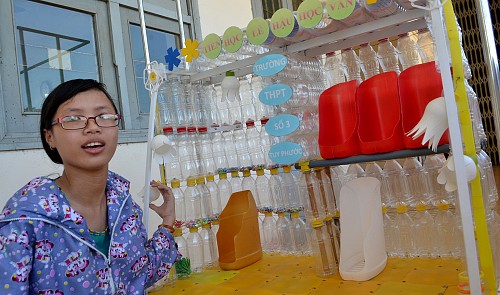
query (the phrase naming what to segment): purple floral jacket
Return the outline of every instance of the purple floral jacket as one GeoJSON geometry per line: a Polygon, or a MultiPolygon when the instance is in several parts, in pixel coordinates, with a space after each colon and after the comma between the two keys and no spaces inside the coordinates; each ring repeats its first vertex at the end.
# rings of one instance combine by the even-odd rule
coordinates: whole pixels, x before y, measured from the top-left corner
{"type": "Polygon", "coordinates": [[[52,294],[57,295],[72,294],[143,294],[148,287],[168,273],[173,263],[181,257],[175,246],[174,238],[167,229],[161,228],[154,233],[152,238],[148,240],[146,230],[142,222],[142,210],[133,200],[129,192],[129,182],[113,172],[108,172],[106,191],[108,214],[108,225],[110,229],[111,238],[109,253],[101,253],[97,248],[89,232],[85,219],[71,208],[64,194],[52,179],[44,177],[35,178],[11,197],[0,215],[0,294],[52,294]]]}

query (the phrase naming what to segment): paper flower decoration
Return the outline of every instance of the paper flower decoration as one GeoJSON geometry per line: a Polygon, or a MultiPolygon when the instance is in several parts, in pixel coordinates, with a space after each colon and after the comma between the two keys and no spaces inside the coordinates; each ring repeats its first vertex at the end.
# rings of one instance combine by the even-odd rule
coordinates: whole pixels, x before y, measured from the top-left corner
{"type": "Polygon", "coordinates": [[[159,164],[163,164],[171,161],[177,157],[177,151],[175,147],[175,143],[169,139],[166,135],[156,135],[152,141],[151,147],[154,153],[154,157],[155,161],[159,164]]]}
{"type": "Polygon", "coordinates": [[[194,40],[187,39],[186,41],[185,39],[185,48],[182,48],[181,51],[182,56],[185,56],[187,62],[192,62],[193,58],[197,58],[199,55],[198,46],[199,44],[197,40],[196,39],[194,40]]]}
{"type": "Polygon", "coordinates": [[[174,67],[178,67],[181,61],[178,57],[180,54],[178,49],[176,47],[175,50],[171,47],[167,49],[167,53],[165,56],[165,61],[168,66],[168,69],[169,71],[173,71],[174,67]]]}
{"type": "Polygon", "coordinates": [[[144,70],[143,77],[146,89],[150,90],[154,88],[154,86],[158,86],[164,81],[166,77],[165,68],[163,64],[159,64],[155,61],[154,61],[149,64],[148,64],[144,70]]]}
{"type": "Polygon", "coordinates": [[[422,144],[428,143],[428,147],[432,149],[435,153],[437,150],[438,144],[443,134],[448,127],[448,123],[446,111],[445,97],[438,97],[429,102],[426,107],[424,113],[422,117],[415,127],[407,133],[407,136],[411,136],[415,140],[423,134],[424,134],[422,144]]]}
{"type": "MultiPolygon", "coordinates": [[[[445,185],[445,190],[449,192],[453,192],[457,189],[457,185],[455,173],[455,165],[453,156],[449,156],[444,165],[440,170],[437,179],[437,183],[445,185]]],[[[476,166],[473,160],[469,157],[464,155],[465,169],[466,177],[468,182],[472,181],[476,177],[477,173],[476,166]]]]}
{"type": "Polygon", "coordinates": [[[157,187],[144,186],[138,195],[142,198],[145,198],[147,189],[151,189],[150,196],[150,202],[152,202],[158,199],[161,193],[160,192],[157,187]]]}

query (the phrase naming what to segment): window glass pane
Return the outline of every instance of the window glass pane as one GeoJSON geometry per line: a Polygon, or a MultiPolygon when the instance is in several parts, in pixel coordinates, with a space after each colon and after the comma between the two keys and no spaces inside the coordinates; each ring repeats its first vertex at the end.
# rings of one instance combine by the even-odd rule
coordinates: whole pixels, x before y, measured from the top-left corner
{"type": "Polygon", "coordinates": [[[293,11],[297,11],[298,8],[303,1],[304,0],[292,0],[293,10],[293,11]]]}
{"type": "Polygon", "coordinates": [[[39,112],[44,99],[52,89],[62,82],[76,78],[90,78],[99,80],[98,66],[95,42],[93,15],[26,0],[14,0],[14,15],[17,37],[17,56],[21,81],[22,93],[22,104],[23,112],[39,112]]]}
{"type": "MultiPolygon", "coordinates": [[[[139,110],[140,114],[145,114],[149,113],[150,103],[149,93],[144,86],[143,72],[145,67],[145,58],[142,40],[142,35],[140,26],[132,24],[130,26],[130,31],[132,46],[132,51],[134,67],[139,110]]],[[[152,29],[147,29],[146,31],[148,42],[149,53],[151,61],[156,61],[159,63],[165,63],[165,56],[168,48],[170,47],[177,48],[177,42],[178,36],[173,34],[152,29]]]]}

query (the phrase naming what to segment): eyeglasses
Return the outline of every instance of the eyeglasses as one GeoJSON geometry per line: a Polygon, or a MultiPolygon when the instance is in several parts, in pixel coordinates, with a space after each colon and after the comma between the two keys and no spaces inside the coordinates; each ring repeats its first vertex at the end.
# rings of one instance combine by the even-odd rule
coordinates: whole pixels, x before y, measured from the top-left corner
{"type": "Polygon", "coordinates": [[[103,114],[96,116],[92,117],[80,116],[70,116],[60,117],[53,121],[52,122],[52,126],[57,124],[61,124],[61,127],[66,130],[73,130],[82,129],[86,127],[88,123],[88,120],[93,119],[98,126],[103,127],[113,127],[118,126],[121,115],[119,114],[103,114]]]}

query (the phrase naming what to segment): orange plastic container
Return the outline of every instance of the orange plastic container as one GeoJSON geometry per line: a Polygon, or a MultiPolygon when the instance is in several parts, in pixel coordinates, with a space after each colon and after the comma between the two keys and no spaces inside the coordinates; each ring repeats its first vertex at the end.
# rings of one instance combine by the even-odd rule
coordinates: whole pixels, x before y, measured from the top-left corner
{"type": "MultiPolygon", "coordinates": [[[[399,77],[399,94],[401,103],[402,123],[403,133],[406,134],[414,128],[420,120],[424,113],[427,104],[434,99],[441,96],[443,91],[441,75],[436,70],[434,61],[410,67],[402,72],[399,77]]],[[[421,148],[427,146],[422,144],[423,135],[422,135],[414,141],[411,136],[404,136],[404,141],[406,148],[421,148]]],[[[439,145],[449,143],[449,134],[447,130],[441,138],[439,145]]]]}
{"type": "Polygon", "coordinates": [[[262,257],[262,251],[260,238],[257,206],[250,190],[243,190],[245,191],[236,192],[232,194],[226,206],[219,216],[219,229],[217,233],[217,240],[219,255],[219,265],[222,270],[235,270],[240,269],[259,261],[262,257]]]}
{"type": "Polygon", "coordinates": [[[321,157],[325,159],[340,158],[357,155],[360,153],[359,148],[359,143],[357,131],[358,123],[356,105],[356,91],[357,81],[353,80],[335,85],[327,89],[320,95],[318,107],[319,111],[319,132],[318,141],[321,157]]]}
{"type": "Polygon", "coordinates": [[[359,85],[356,94],[356,100],[359,124],[358,130],[361,154],[371,154],[395,151],[404,148],[403,135],[401,121],[401,112],[398,85],[398,76],[396,72],[386,72],[374,76],[366,80],[359,85]]]}

